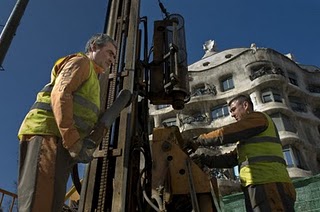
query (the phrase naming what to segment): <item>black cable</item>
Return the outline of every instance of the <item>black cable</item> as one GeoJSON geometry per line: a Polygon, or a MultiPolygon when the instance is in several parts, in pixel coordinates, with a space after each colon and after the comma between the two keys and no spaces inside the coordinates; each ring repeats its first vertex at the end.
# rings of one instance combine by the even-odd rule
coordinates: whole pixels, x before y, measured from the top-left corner
{"type": "Polygon", "coordinates": [[[81,194],[81,184],[78,171],[78,164],[75,164],[72,169],[71,176],[73,183],[78,193],[81,194]]]}
{"type": "Polygon", "coordinates": [[[169,17],[170,13],[168,13],[166,9],[162,3],[162,2],[159,1],[161,0],[158,0],[160,9],[161,9],[162,13],[164,13],[167,19],[169,17]]]}

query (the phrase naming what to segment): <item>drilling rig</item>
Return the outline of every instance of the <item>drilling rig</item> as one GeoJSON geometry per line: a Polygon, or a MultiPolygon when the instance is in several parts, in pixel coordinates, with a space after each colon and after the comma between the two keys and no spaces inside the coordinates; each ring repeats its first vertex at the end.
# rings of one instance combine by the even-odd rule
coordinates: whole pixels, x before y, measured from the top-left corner
{"type": "MultiPolygon", "coordinates": [[[[87,212],[117,212],[124,211],[129,212],[162,211],[186,212],[191,211],[198,212],[221,211],[221,200],[217,185],[217,180],[206,173],[189,158],[190,152],[177,127],[151,127],[149,117],[149,105],[171,105],[174,110],[182,110],[190,98],[189,91],[186,42],[185,36],[184,19],[180,14],[169,14],[159,0],[159,7],[166,17],[162,20],[154,21],[152,48],[148,50],[148,17],[140,17],[140,0],[109,0],[107,9],[105,25],[103,32],[112,37],[117,43],[118,50],[115,64],[104,73],[99,76],[100,84],[102,113],[109,109],[121,90],[128,90],[133,94],[131,98],[131,105],[125,108],[110,129],[106,130],[98,148],[94,151],[94,159],[87,165],[83,180],[79,180],[78,165],[74,166],[71,176],[75,187],[80,195],[76,202],[76,211],[87,212]]],[[[1,34],[0,66],[4,58],[29,0],[19,0],[5,28],[1,34]]],[[[70,212],[70,207],[65,209],[70,212]]]]}
{"type": "Polygon", "coordinates": [[[160,7],[166,18],[154,22],[152,50],[148,51],[148,28],[147,17],[140,17],[140,0],[110,0],[108,4],[104,32],[114,38],[118,46],[118,50],[116,62],[105,74],[100,75],[101,93],[101,108],[107,109],[111,105],[119,91],[123,89],[130,90],[133,95],[131,105],[123,110],[120,116],[108,131],[94,154],[94,160],[87,165],[84,180],[80,183],[77,172],[77,167],[74,167],[72,177],[80,196],[78,204],[78,211],[194,211],[220,211],[219,194],[215,177],[211,178],[189,159],[189,153],[184,149],[185,143],[177,127],[162,127],[152,128],[149,124],[149,104],[160,105],[170,104],[175,110],[181,110],[189,99],[189,92],[186,45],[183,16],[176,14],[169,14],[161,2],[158,3],[160,7]],[[152,134],[152,140],[148,137],[152,134]]]}
{"type": "MultiPolygon", "coordinates": [[[[140,17],[140,0],[109,0],[107,9],[105,25],[103,32],[112,37],[117,43],[118,50],[115,64],[103,74],[99,76],[100,84],[102,113],[110,107],[121,90],[129,90],[132,94],[131,105],[125,108],[110,129],[106,130],[99,146],[94,153],[94,159],[87,165],[83,180],[79,180],[78,166],[74,166],[72,174],[73,183],[80,196],[76,203],[77,211],[90,212],[105,212],[166,211],[182,212],[192,211],[196,212],[221,211],[221,200],[217,186],[217,180],[206,173],[190,159],[190,149],[186,148],[186,143],[176,126],[170,127],[151,127],[149,117],[149,105],[171,105],[174,110],[182,110],[190,98],[189,91],[186,42],[185,36],[184,19],[180,14],[169,14],[159,0],[159,7],[166,17],[162,20],[154,21],[152,48],[148,50],[148,17],[140,17]]],[[[10,43],[29,0],[19,0],[1,36],[1,52],[0,66],[10,43]]]]}

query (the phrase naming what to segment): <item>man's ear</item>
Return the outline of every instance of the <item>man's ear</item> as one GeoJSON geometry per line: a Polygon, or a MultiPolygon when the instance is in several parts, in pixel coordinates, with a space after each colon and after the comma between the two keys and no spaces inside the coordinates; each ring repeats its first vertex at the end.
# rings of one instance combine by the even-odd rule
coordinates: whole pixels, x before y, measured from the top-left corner
{"type": "Polygon", "coordinates": [[[244,101],[243,104],[244,109],[247,110],[249,109],[249,103],[246,101],[244,101]]]}
{"type": "Polygon", "coordinates": [[[90,44],[90,46],[91,52],[97,51],[96,50],[96,45],[94,44],[90,44]]]}

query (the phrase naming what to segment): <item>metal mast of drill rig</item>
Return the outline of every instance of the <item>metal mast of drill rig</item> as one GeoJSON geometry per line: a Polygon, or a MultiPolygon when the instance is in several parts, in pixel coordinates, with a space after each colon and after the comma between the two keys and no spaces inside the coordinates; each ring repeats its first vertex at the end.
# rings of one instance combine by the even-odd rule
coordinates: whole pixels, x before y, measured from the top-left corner
{"type": "MultiPolygon", "coordinates": [[[[109,71],[109,73],[100,76],[102,96],[102,108],[108,108],[114,100],[117,93],[122,89],[128,89],[134,94],[132,104],[121,113],[120,117],[109,131],[99,148],[95,153],[96,158],[89,164],[84,181],[82,184],[79,211],[150,211],[152,206],[151,199],[151,153],[148,137],[149,131],[148,101],[154,105],[170,104],[176,109],[182,109],[188,98],[187,64],[183,20],[182,16],[174,15],[169,17],[167,12],[165,20],[155,22],[153,54],[153,61],[149,64],[148,51],[148,41],[147,18],[139,16],[140,0],[110,0],[108,6],[106,25],[104,32],[112,36],[118,44],[118,53],[116,63],[109,71]],[[138,28],[141,22],[144,27],[144,32],[138,28]],[[141,168],[140,166],[141,161],[146,161],[141,168]]],[[[162,10],[164,5],[159,4],[162,10]]]]}
{"type": "MultiPolygon", "coordinates": [[[[81,195],[79,207],[79,211],[134,211],[137,206],[135,198],[132,194],[136,189],[137,182],[139,171],[140,154],[134,154],[135,143],[137,143],[135,138],[139,132],[137,125],[136,117],[138,108],[137,93],[135,92],[139,74],[135,72],[136,62],[140,53],[137,47],[139,42],[138,33],[140,0],[109,0],[105,27],[104,32],[114,38],[118,46],[118,51],[116,63],[110,70],[109,73],[100,76],[101,88],[102,93],[101,98],[102,108],[108,108],[114,100],[118,92],[122,89],[128,89],[134,94],[132,104],[121,113],[120,117],[115,123],[103,140],[99,148],[95,153],[96,158],[91,162],[87,168],[86,175],[81,190],[81,195]],[[134,155],[138,155],[137,159],[134,155]]],[[[145,135],[139,135],[140,138],[145,135]]]]}

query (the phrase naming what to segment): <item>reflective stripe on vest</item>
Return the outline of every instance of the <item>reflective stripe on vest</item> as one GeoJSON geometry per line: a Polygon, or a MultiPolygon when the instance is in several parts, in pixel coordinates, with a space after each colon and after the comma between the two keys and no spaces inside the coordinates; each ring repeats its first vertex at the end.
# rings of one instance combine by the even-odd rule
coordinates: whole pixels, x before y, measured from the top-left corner
{"type": "MultiPolygon", "coordinates": [[[[75,102],[89,109],[94,112],[98,117],[100,108],[98,107],[94,104],[83,97],[79,95],[75,94],[73,94],[73,98],[74,102],[75,102]]],[[[51,105],[48,103],[39,102],[35,102],[31,109],[41,109],[49,111],[52,111],[51,105]]],[[[39,92],[50,92],[50,94],[54,86],[50,85],[47,85],[39,92]]]]}
{"type": "Polygon", "coordinates": [[[283,157],[281,142],[275,127],[270,117],[266,116],[269,122],[268,127],[265,131],[256,136],[249,139],[243,140],[239,142],[237,146],[239,158],[239,165],[238,163],[240,169],[244,167],[253,163],[262,162],[277,162],[286,165],[286,163],[283,157]]]}
{"type": "Polygon", "coordinates": [[[286,161],[282,158],[277,156],[256,156],[258,157],[249,158],[245,161],[240,164],[239,163],[240,170],[243,167],[253,163],[262,162],[276,162],[281,163],[285,165],[286,165],[286,161]]]}
{"type": "MultiPolygon", "coordinates": [[[[89,132],[91,130],[91,126],[84,122],[81,118],[82,117],[79,117],[74,114],[74,116],[73,114],[74,120],[77,126],[87,132],[89,132]]],[[[35,102],[31,108],[30,110],[35,109],[40,109],[52,112],[52,108],[50,104],[42,102],[35,102]]]]}

